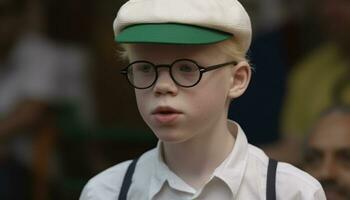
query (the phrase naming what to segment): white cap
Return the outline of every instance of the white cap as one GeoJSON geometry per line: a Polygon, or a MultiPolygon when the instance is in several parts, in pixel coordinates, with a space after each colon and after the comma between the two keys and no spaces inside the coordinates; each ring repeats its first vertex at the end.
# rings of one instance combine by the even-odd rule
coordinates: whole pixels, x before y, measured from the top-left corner
{"type": "Polygon", "coordinates": [[[236,0],[130,0],[121,7],[113,24],[115,40],[120,43],[157,43],[180,44],[207,44],[219,42],[230,38],[233,36],[242,48],[247,51],[251,43],[252,32],[250,19],[244,7],[236,0]]]}

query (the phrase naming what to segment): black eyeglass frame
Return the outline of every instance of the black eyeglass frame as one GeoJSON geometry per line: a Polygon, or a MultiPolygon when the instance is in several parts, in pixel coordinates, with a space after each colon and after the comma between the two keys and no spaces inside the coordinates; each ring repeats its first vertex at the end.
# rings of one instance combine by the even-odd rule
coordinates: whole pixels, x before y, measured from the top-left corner
{"type": "Polygon", "coordinates": [[[210,71],[218,69],[222,67],[227,66],[232,64],[235,66],[239,63],[236,61],[232,61],[215,65],[204,67],[200,65],[195,61],[191,59],[178,59],[169,64],[162,64],[156,65],[153,63],[145,60],[141,60],[135,61],[129,64],[125,68],[120,71],[121,74],[125,76],[130,85],[137,89],[147,89],[151,87],[155,84],[158,79],[158,68],[164,67],[169,68],[169,73],[171,78],[177,86],[188,88],[193,87],[199,83],[202,78],[203,74],[210,71]],[[137,63],[145,63],[149,64],[154,68],[155,72],[155,76],[154,80],[149,86],[145,87],[137,87],[129,80],[128,75],[128,68],[137,63]],[[179,83],[174,77],[172,73],[172,67],[173,67],[175,63],[179,62],[181,61],[187,61],[191,62],[197,66],[200,74],[198,79],[194,84],[187,86],[185,86],[179,83]]]}

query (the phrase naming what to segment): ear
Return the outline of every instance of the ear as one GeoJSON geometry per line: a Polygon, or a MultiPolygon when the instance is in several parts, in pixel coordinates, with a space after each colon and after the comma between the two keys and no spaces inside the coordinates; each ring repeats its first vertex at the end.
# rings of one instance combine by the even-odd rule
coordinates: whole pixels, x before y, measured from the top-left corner
{"type": "Polygon", "coordinates": [[[251,68],[247,61],[243,61],[239,63],[234,67],[232,68],[231,73],[231,83],[228,96],[232,99],[238,98],[240,96],[244,93],[248,86],[251,78],[251,68]]]}

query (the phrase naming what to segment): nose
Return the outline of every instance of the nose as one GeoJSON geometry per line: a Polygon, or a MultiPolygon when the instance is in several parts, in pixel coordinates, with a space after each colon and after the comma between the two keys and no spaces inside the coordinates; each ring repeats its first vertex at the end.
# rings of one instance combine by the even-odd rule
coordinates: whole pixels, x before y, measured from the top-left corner
{"type": "Polygon", "coordinates": [[[338,168],[337,164],[335,160],[329,157],[327,158],[326,158],[320,167],[319,173],[317,178],[320,180],[336,180],[338,176],[338,168]]]}
{"type": "Polygon", "coordinates": [[[169,68],[158,68],[158,77],[156,82],[153,88],[153,90],[156,95],[169,94],[173,95],[174,96],[176,95],[178,91],[178,87],[171,77],[169,72],[169,68]]]}

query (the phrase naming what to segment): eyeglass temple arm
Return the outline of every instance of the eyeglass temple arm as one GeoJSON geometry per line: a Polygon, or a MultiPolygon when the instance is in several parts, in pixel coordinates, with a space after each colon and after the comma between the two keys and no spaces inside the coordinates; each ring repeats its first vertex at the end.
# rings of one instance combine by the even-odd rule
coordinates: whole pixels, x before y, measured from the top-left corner
{"type": "Polygon", "coordinates": [[[238,64],[236,61],[232,61],[230,62],[229,62],[221,64],[210,66],[206,68],[202,67],[201,68],[201,72],[204,72],[202,73],[207,72],[213,70],[229,65],[233,64],[234,66],[238,64]]]}
{"type": "Polygon", "coordinates": [[[120,69],[120,74],[127,75],[128,74],[127,69],[122,69],[121,71],[120,69]]]}

